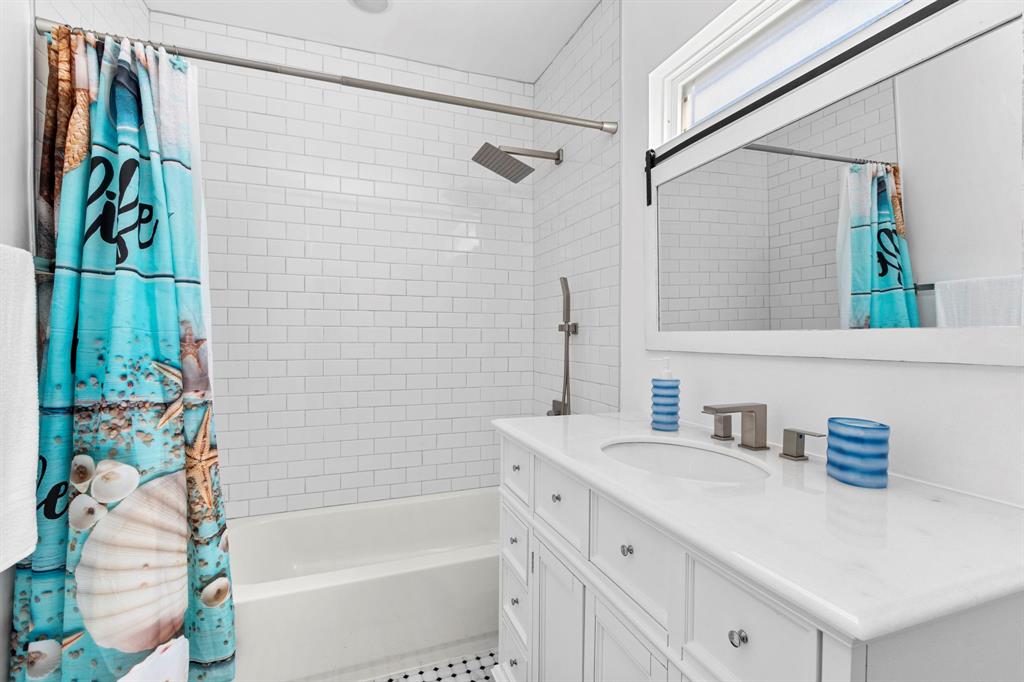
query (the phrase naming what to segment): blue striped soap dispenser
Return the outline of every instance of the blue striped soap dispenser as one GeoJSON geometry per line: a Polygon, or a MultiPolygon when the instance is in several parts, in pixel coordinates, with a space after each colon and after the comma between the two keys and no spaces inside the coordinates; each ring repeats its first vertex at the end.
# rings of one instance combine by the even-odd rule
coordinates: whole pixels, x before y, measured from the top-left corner
{"type": "Polygon", "coordinates": [[[672,376],[669,357],[663,358],[664,367],[659,377],[652,378],[652,429],[659,431],[678,431],[679,425],[679,409],[680,381],[672,376]]]}

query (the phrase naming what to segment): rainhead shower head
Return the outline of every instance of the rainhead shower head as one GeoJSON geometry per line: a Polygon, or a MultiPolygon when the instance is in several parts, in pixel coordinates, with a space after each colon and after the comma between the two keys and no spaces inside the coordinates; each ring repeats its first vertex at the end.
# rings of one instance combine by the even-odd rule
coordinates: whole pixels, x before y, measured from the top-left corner
{"type": "Polygon", "coordinates": [[[517,184],[533,172],[534,168],[516,159],[513,155],[547,159],[554,161],[556,165],[561,164],[563,157],[561,148],[555,152],[509,147],[497,147],[485,142],[472,157],[473,161],[512,182],[517,184]]]}

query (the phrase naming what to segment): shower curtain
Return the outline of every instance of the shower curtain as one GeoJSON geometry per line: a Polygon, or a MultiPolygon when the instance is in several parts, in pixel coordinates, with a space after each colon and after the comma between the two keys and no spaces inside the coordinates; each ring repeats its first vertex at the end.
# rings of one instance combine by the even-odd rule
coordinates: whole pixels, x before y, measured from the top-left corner
{"type": "Polygon", "coordinates": [[[39,540],[35,553],[16,567],[10,680],[231,680],[234,672],[234,623],[225,517],[220,491],[209,369],[209,348],[191,170],[196,122],[189,120],[188,63],[148,47],[56,29],[50,37],[61,85],[71,73],[73,110],[57,105],[69,99],[63,89],[47,106],[40,182],[41,204],[52,200],[52,226],[42,214],[39,227],[56,240],[52,303],[40,331],[44,352],[40,376],[40,452],[37,485],[39,540]]]}
{"type": "Polygon", "coordinates": [[[851,165],[848,169],[841,194],[836,249],[841,328],[886,328],[919,326],[916,292],[904,224],[899,170],[896,166],[868,163],[851,165]]]}

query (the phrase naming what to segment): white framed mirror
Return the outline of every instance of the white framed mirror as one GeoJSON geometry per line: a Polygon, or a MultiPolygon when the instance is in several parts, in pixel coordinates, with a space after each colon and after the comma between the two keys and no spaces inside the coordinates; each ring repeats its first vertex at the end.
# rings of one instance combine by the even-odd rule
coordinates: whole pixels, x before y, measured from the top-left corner
{"type": "MultiPolygon", "coordinates": [[[[1024,95],[1024,23],[1019,2],[956,2],[708,135],[693,129],[655,151],[667,157],[651,170],[651,203],[646,212],[645,239],[648,267],[646,312],[648,349],[661,350],[1024,366],[1024,175],[1021,106],[1024,95]]],[[[908,2],[887,19],[892,23],[928,2],[908,2]]]]}

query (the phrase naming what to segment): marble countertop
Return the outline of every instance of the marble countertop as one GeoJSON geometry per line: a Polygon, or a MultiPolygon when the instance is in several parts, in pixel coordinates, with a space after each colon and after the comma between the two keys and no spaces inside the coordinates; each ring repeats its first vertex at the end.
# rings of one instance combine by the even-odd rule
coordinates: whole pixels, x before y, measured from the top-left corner
{"type": "Polygon", "coordinates": [[[864,641],[1024,590],[1024,509],[892,476],[887,490],[874,490],[851,487],[827,477],[820,458],[798,463],[779,458],[777,447],[757,453],[710,440],[708,431],[684,426],[675,434],[654,433],[646,420],[634,416],[613,414],[499,419],[493,425],[501,432],[572,473],[596,491],[636,513],[692,549],[714,559],[841,634],[864,641]],[[765,479],[741,484],[708,483],[658,475],[616,461],[602,452],[602,444],[632,437],[688,443],[758,462],[771,473],[765,479]]]}

